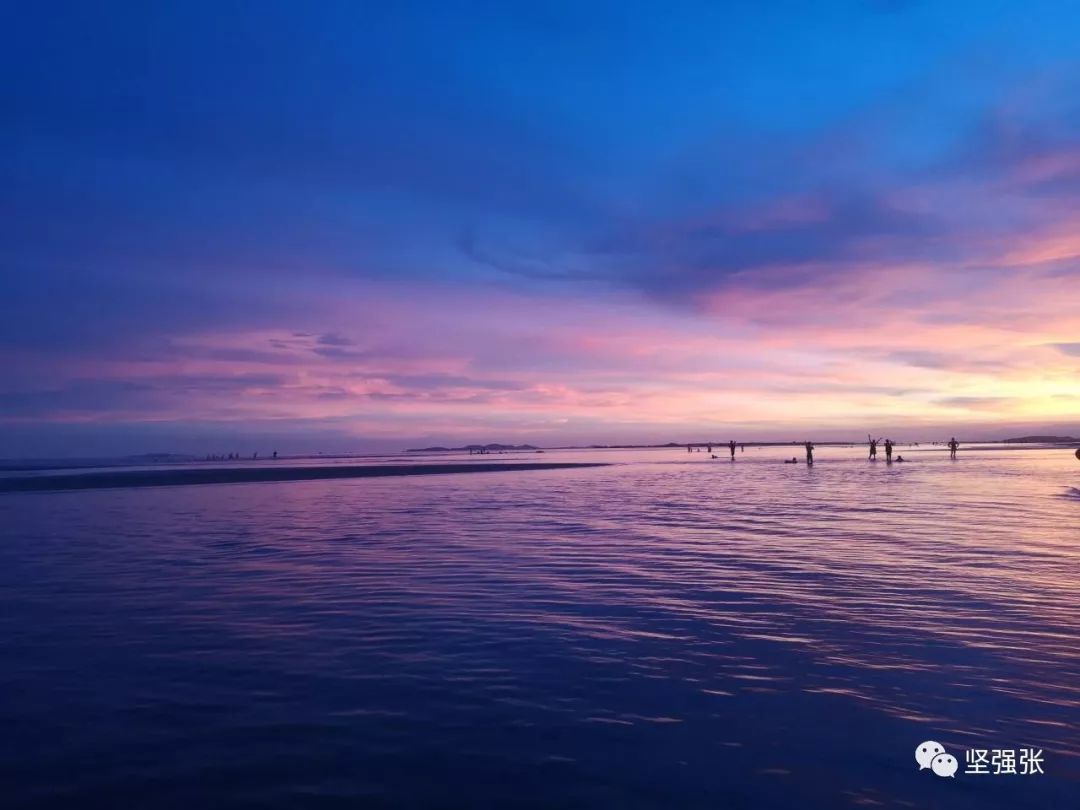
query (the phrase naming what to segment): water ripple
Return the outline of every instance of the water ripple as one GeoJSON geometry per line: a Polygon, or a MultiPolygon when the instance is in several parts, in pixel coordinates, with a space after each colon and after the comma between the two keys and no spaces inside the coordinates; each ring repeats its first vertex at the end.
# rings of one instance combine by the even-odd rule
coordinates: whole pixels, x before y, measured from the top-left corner
{"type": "Polygon", "coordinates": [[[764,807],[935,806],[938,786],[911,773],[910,749],[926,737],[956,748],[1040,747],[1053,759],[1046,779],[971,785],[950,795],[950,807],[1064,807],[1080,781],[1080,555],[1075,465],[1050,452],[974,452],[957,463],[929,453],[890,469],[825,448],[815,469],[781,465],[784,447],[721,463],[628,453],[616,467],[488,475],[0,496],[0,628],[7,642],[0,686],[10,747],[0,773],[16,803],[62,806],[199,804],[199,784],[214,784],[221,806],[444,806],[449,794],[472,806],[764,807]]]}

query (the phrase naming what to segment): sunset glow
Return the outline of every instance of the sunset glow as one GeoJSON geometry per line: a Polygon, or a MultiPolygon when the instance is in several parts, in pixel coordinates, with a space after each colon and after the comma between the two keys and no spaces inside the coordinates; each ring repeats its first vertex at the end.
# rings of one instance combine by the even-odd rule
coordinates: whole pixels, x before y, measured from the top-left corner
{"type": "Polygon", "coordinates": [[[441,3],[424,12],[321,4],[299,22],[269,11],[258,20],[196,3],[111,17],[88,10],[78,26],[20,9],[2,59],[24,79],[5,93],[2,166],[5,178],[2,417],[12,454],[186,451],[279,446],[295,451],[376,449],[472,441],[528,441],[545,444],[685,441],[710,438],[854,438],[887,430],[922,440],[959,432],[976,439],[1080,429],[1080,103],[1074,30],[1028,4],[977,4],[961,26],[938,4],[867,2],[752,14],[705,3],[627,14],[623,6],[574,7],[572,28],[548,5],[530,20],[492,7],[481,17],[441,3]]]}

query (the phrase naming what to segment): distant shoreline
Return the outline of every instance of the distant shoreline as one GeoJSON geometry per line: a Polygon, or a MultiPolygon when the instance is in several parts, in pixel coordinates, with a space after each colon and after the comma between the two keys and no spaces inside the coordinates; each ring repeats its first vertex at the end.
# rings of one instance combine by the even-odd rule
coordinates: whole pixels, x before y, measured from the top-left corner
{"type": "MultiPolygon", "coordinates": [[[[450,454],[468,453],[472,455],[500,455],[518,453],[540,454],[557,451],[648,450],[699,448],[725,449],[729,443],[725,441],[668,442],[660,444],[611,444],[534,446],[493,444],[456,447],[432,447],[382,452],[315,452],[276,456],[266,455],[215,457],[178,453],[154,453],[109,457],[18,457],[0,458],[0,473],[41,472],[48,470],[74,470],[84,468],[127,468],[135,466],[184,465],[215,464],[231,470],[234,464],[282,465],[305,460],[325,462],[351,460],[361,462],[368,460],[414,458],[426,454],[440,460],[450,454]],[[481,447],[485,452],[475,453],[481,447]]],[[[1021,449],[1037,446],[1071,446],[1080,444],[1080,437],[1048,435],[1032,435],[1023,437],[1000,439],[974,439],[959,437],[960,445],[966,447],[992,445],[1010,449],[1021,449]]],[[[746,448],[802,447],[804,440],[744,441],[735,443],[746,448]]],[[[866,439],[813,441],[816,447],[866,447],[866,439]]],[[[917,446],[926,449],[945,447],[945,440],[915,441],[900,439],[895,445],[901,447],[917,446]]]]}
{"type": "MultiPolygon", "coordinates": [[[[437,446],[405,449],[404,453],[413,454],[427,453],[432,454],[473,452],[496,453],[519,452],[539,452],[561,450],[627,450],[695,448],[723,448],[728,446],[728,441],[695,441],[686,442],[670,442],[655,444],[609,444],[536,446],[532,445],[477,444],[454,447],[437,446]]],[[[997,439],[963,439],[961,445],[979,445],[1000,444],[1006,445],[1025,444],[1069,445],[1080,443],[1080,438],[1068,436],[1034,435],[1015,438],[997,439]]],[[[745,447],[798,447],[804,445],[805,439],[777,441],[735,441],[739,445],[745,447]]],[[[862,439],[845,440],[814,441],[816,447],[843,447],[864,446],[867,442],[862,439]]],[[[907,439],[896,442],[898,446],[924,445],[930,446],[947,444],[945,439],[916,441],[907,439]]]]}
{"type": "Polygon", "coordinates": [[[524,463],[499,463],[420,464],[311,467],[215,468],[120,471],[0,478],[0,492],[65,491],[238,483],[278,482],[446,474],[564,469],[610,466],[599,462],[558,462],[524,463]]]}

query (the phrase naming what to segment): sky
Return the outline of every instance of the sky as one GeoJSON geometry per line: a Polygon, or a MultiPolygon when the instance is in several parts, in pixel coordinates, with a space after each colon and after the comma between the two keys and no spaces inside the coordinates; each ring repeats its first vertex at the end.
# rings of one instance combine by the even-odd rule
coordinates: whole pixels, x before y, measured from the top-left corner
{"type": "Polygon", "coordinates": [[[1072,2],[850,0],[846,2],[316,2],[103,2],[8,4],[0,33],[0,456],[67,456],[159,452],[343,452],[479,442],[586,443],[855,438],[871,433],[904,439],[998,438],[1025,432],[1080,432],[1080,11],[1072,2]]]}

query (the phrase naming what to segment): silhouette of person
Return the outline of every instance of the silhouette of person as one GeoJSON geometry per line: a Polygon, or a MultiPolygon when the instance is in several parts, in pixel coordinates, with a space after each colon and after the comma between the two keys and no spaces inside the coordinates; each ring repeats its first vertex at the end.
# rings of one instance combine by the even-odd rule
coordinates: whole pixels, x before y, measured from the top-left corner
{"type": "Polygon", "coordinates": [[[275,449],[275,452],[274,450],[272,456],[275,460],[278,456],[278,453],[275,449]]]}
{"type": "Polygon", "coordinates": [[[806,463],[811,466],[814,463],[813,458],[813,454],[814,446],[812,442],[808,441],[804,444],[806,451],[806,463]]]}
{"type": "Polygon", "coordinates": [[[711,443],[707,445],[707,452],[711,454],[712,452],[712,447],[711,443]]]}
{"type": "Polygon", "coordinates": [[[948,445],[950,452],[950,458],[954,459],[956,458],[957,450],[959,445],[955,437],[952,437],[948,443],[948,445]]]}
{"type": "Polygon", "coordinates": [[[688,444],[687,447],[687,452],[690,453],[692,452],[692,449],[690,444],[688,444]]]}
{"type": "Polygon", "coordinates": [[[732,439],[729,443],[730,454],[733,461],[735,456],[736,444],[732,439]]]}
{"type": "Polygon", "coordinates": [[[873,439],[868,436],[869,444],[869,460],[876,460],[877,449],[878,439],[873,439]]]}
{"type": "Polygon", "coordinates": [[[797,459],[796,457],[792,457],[792,459],[783,461],[786,464],[798,464],[797,459]]]}
{"type": "Polygon", "coordinates": [[[745,452],[745,446],[744,444],[740,444],[740,452],[745,452]]]}
{"type": "Polygon", "coordinates": [[[898,455],[896,459],[897,462],[903,462],[905,461],[902,455],[898,455]]]}
{"type": "Polygon", "coordinates": [[[887,461],[892,461],[893,443],[890,439],[885,439],[885,448],[887,461]]]}

